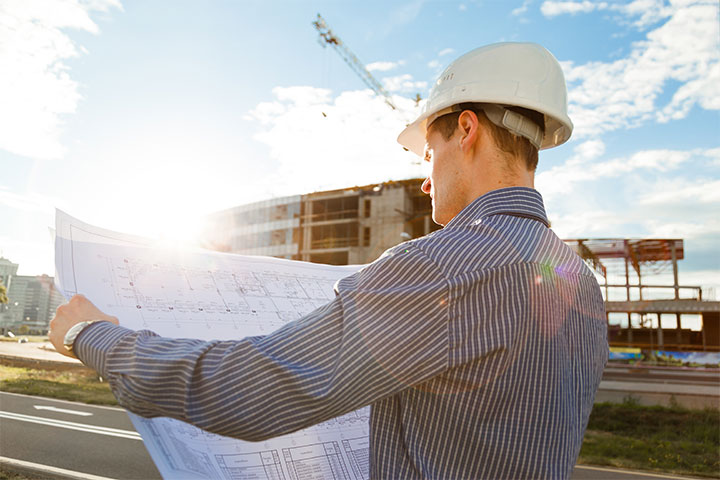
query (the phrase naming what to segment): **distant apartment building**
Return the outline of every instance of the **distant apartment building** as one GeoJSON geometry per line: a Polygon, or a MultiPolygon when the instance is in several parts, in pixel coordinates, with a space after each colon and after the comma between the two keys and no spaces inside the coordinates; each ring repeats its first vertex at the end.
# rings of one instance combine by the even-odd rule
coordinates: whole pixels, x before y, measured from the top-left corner
{"type": "Polygon", "coordinates": [[[0,333],[11,331],[18,333],[47,334],[49,321],[53,318],[55,311],[59,305],[63,303],[64,299],[54,286],[54,278],[47,275],[29,276],[21,276],[16,274],[19,265],[0,257],[0,279],[7,288],[8,304],[0,306],[0,333]]]}
{"type": "Polygon", "coordinates": [[[12,262],[6,258],[0,257],[0,284],[4,285],[7,288],[9,288],[12,277],[16,275],[19,265],[12,262]]]}
{"type": "Polygon", "coordinates": [[[235,207],[215,213],[209,217],[203,237],[204,246],[218,250],[242,254],[270,256],[337,265],[370,263],[388,248],[409,239],[422,236],[439,228],[431,219],[431,200],[420,189],[423,179],[412,179],[278,198],[235,207]]]}

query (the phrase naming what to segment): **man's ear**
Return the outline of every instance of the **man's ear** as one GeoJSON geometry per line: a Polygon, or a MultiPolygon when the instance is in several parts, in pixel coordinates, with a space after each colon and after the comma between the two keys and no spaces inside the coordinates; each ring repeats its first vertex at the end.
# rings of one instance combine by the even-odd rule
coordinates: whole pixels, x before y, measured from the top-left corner
{"type": "Polygon", "coordinates": [[[458,118],[458,131],[460,134],[459,143],[460,141],[460,147],[463,152],[470,152],[474,147],[479,135],[479,121],[475,112],[468,110],[464,110],[458,118]]]}

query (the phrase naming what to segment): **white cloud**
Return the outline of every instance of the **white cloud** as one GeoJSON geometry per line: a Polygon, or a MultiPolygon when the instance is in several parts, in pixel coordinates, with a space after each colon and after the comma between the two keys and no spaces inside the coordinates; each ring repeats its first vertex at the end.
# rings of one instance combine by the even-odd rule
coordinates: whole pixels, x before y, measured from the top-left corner
{"type": "Polygon", "coordinates": [[[440,67],[441,65],[441,63],[437,60],[431,60],[427,65],[429,68],[436,69],[440,67]]]}
{"type": "Polygon", "coordinates": [[[404,61],[395,62],[383,61],[374,62],[367,65],[366,67],[368,71],[386,71],[391,70],[395,68],[404,64],[404,61]]]}
{"type": "Polygon", "coordinates": [[[714,165],[720,166],[720,147],[718,148],[711,149],[704,151],[704,155],[710,159],[710,163],[714,165]]]}
{"type": "Polygon", "coordinates": [[[272,106],[261,104],[248,115],[262,122],[255,139],[269,147],[270,160],[277,163],[273,176],[264,183],[274,185],[273,195],[282,195],[367,184],[388,180],[422,176],[422,168],[414,155],[403,151],[395,139],[409,119],[418,114],[413,100],[398,96],[392,99],[403,112],[392,111],[382,99],[369,90],[347,91],[333,98],[328,96],[326,90],[303,87],[303,89],[273,89],[276,98],[272,106]],[[308,103],[307,96],[322,101],[308,103]]]}
{"type": "Polygon", "coordinates": [[[295,86],[291,87],[277,87],[272,90],[277,99],[281,101],[286,101],[290,103],[290,107],[305,107],[325,104],[330,100],[331,94],[330,90],[306,86],[295,86]]]}
{"type": "Polygon", "coordinates": [[[383,85],[389,92],[408,92],[427,89],[427,81],[414,81],[412,76],[409,74],[403,74],[395,77],[383,78],[383,85]]]}
{"type": "Polygon", "coordinates": [[[695,105],[705,109],[720,109],[720,29],[718,21],[718,4],[700,0],[674,1],[669,9],[654,1],[638,0],[622,7],[635,15],[641,5],[655,5],[654,14],[646,12],[642,15],[671,16],[666,22],[648,33],[645,39],[634,43],[627,57],[611,62],[596,61],[577,66],[569,62],[562,63],[569,89],[569,113],[575,124],[575,135],[580,137],[595,136],[602,132],[634,127],[652,121],[664,122],[685,117],[695,105]],[[672,99],[665,105],[658,104],[663,93],[672,93],[672,99]],[[680,84],[673,93],[670,89],[675,84],[680,84]]]}
{"type": "Polygon", "coordinates": [[[531,4],[533,0],[524,0],[522,5],[521,6],[516,8],[511,11],[511,15],[515,16],[519,16],[527,12],[530,4],[531,4]]]}
{"type": "Polygon", "coordinates": [[[694,181],[666,179],[656,184],[657,189],[653,191],[642,193],[638,199],[639,203],[645,205],[672,205],[678,202],[686,202],[691,201],[698,204],[717,204],[720,208],[720,180],[708,180],[694,181]]]}
{"type": "Polygon", "coordinates": [[[681,151],[659,150],[648,150],[639,152],[632,155],[628,158],[618,158],[605,162],[600,162],[593,165],[589,168],[590,173],[597,177],[613,177],[639,169],[651,169],[656,172],[663,172],[677,168],[681,164],[687,161],[691,156],[691,152],[681,151]]]}
{"type": "Polygon", "coordinates": [[[62,61],[79,55],[85,50],[72,42],[62,29],[76,29],[96,34],[100,31],[90,17],[91,11],[107,11],[110,7],[121,8],[119,0],[96,0],[85,2],[77,0],[50,0],[38,1],[16,0],[3,0],[0,4],[0,63],[4,71],[13,73],[0,75],[0,148],[18,155],[40,158],[59,158],[64,150],[60,142],[62,115],[74,112],[81,97],[78,91],[78,84],[70,77],[68,67],[62,61]]]}
{"type": "Polygon", "coordinates": [[[58,199],[49,198],[45,196],[35,193],[20,194],[9,191],[4,187],[0,187],[0,205],[13,209],[25,212],[44,212],[51,211],[54,205],[58,204],[58,199]]]}
{"type": "Polygon", "coordinates": [[[664,172],[678,168],[691,159],[707,155],[707,151],[699,150],[687,151],[665,150],[649,150],[637,152],[631,155],[610,159],[604,161],[600,160],[604,152],[604,143],[598,140],[590,140],[579,145],[574,149],[574,154],[564,164],[539,173],[534,181],[537,187],[547,199],[553,199],[559,195],[572,192],[580,182],[596,181],[611,178],[615,178],[639,170],[649,171],[655,173],[664,172]]]}
{"type": "Polygon", "coordinates": [[[706,75],[698,75],[692,80],[681,86],[675,93],[670,103],[657,115],[659,121],[666,122],[672,119],[680,119],[685,117],[693,106],[697,103],[703,108],[709,110],[720,110],[720,63],[716,63],[709,67],[706,75]]]}
{"type": "Polygon", "coordinates": [[[545,1],[541,6],[541,13],[547,17],[551,17],[566,14],[587,13],[596,10],[607,8],[607,3],[603,2],[594,2],[586,0],[581,2],[565,1],[545,1]]]}
{"type": "MultiPolygon", "coordinates": [[[[686,240],[693,240],[693,243],[705,243],[709,240],[713,242],[715,247],[720,236],[720,221],[706,214],[692,220],[682,221],[670,219],[665,215],[663,215],[663,205],[653,205],[649,208],[639,210],[655,216],[646,218],[645,223],[649,229],[653,232],[650,236],[654,238],[682,238],[686,240]]],[[[682,202],[682,199],[678,199],[676,203],[682,202]]],[[[688,206],[692,207],[692,202],[688,206]]]]}
{"type": "Polygon", "coordinates": [[[617,232],[617,227],[620,222],[616,213],[609,210],[605,210],[591,205],[583,206],[587,208],[582,208],[582,214],[576,211],[566,213],[558,214],[558,209],[548,209],[552,228],[559,237],[564,239],[583,238],[593,238],[591,237],[608,238],[608,231],[617,232]]]}
{"type": "MultiPolygon", "coordinates": [[[[617,12],[627,17],[640,17],[632,25],[642,29],[671,15],[671,9],[666,7],[663,0],[635,0],[629,3],[621,4],[617,3],[599,2],[585,0],[580,2],[572,1],[554,1],[550,0],[544,2],[541,6],[541,11],[543,15],[549,18],[565,14],[569,14],[573,15],[581,13],[587,13],[604,10],[617,12]]],[[[524,3],[523,7],[516,9],[523,13],[524,3]]],[[[680,4],[676,0],[675,4],[680,4]]]]}
{"type": "Polygon", "coordinates": [[[605,151],[605,146],[604,142],[598,139],[590,140],[580,144],[575,148],[576,158],[587,159],[594,159],[601,156],[605,151]]]}
{"type": "Polygon", "coordinates": [[[455,52],[455,49],[451,48],[445,48],[438,53],[438,56],[445,56],[451,54],[455,52]]]}
{"type": "MultiPolygon", "coordinates": [[[[641,17],[632,24],[639,28],[644,28],[672,15],[672,8],[666,6],[664,0],[636,0],[624,5],[612,5],[610,8],[630,17],[641,17]]],[[[676,5],[681,6],[681,2],[675,1],[676,5]]]]}
{"type": "MultiPolygon", "coordinates": [[[[579,202],[575,210],[564,210],[556,206],[548,209],[553,230],[562,239],[585,238],[679,238],[692,242],[692,251],[695,256],[704,255],[707,250],[704,245],[710,240],[720,238],[720,223],[706,216],[694,221],[682,222],[664,213],[660,206],[643,206],[629,205],[622,215],[610,208],[605,208],[594,199],[579,202]]],[[[692,204],[685,204],[685,208],[693,208],[692,204]]]]}
{"type": "Polygon", "coordinates": [[[461,4],[458,6],[458,10],[461,11],[465,11],[467,10],[467,6],[465,4],[461,4]]]}

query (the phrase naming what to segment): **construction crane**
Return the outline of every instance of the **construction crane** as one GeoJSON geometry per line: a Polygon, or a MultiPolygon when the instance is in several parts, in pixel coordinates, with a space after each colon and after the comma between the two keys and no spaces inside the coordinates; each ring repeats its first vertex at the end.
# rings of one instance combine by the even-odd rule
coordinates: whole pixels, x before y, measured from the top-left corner
{"type": "Polygon", "coordinates": [[[384,98],[386,104],[390,106],[393,110],[400,110],[393,102],[391,97],[381,84],[376,80],[362,63],[342,41],[341,39],[334,34],[325,21],[318,12],[316,21],[313,22],[313,26],[318,30],[320,37],[319,42],[324,48],[328,43],[339,53],[342,58],[360,77],[366,85],[378,95],[384,98]]]}

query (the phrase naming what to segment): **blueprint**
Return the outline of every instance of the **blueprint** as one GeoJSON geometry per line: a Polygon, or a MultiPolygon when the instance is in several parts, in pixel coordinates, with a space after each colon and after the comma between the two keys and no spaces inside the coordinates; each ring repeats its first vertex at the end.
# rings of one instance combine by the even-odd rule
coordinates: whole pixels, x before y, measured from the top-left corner
{"type": "MultiPolygon", "coordinates": [[[[180,250],[159,245],[147,239],[117,233],[86,224],[58,210],[56,216],[55,258],[57,287],[67,298],[82,293],[103,311],[119,318],[121,325],[135,330],[149,329],[165,337],[211,339],[236,339],[269,333],[327,303],[334,297],[333,286],[336,281],[358,270],[360,266],[332,266],[262,257],[233,255],[199,250],[180,250]]],[[[209,433],[177,420],[166,418],[146,419],[127,412],[163,477],[170,479],[279,479],[297,480],[336,479],[361,480],[369,477],[368,407],[289,435],[262,442],[246,442],[209,433]]]]}

